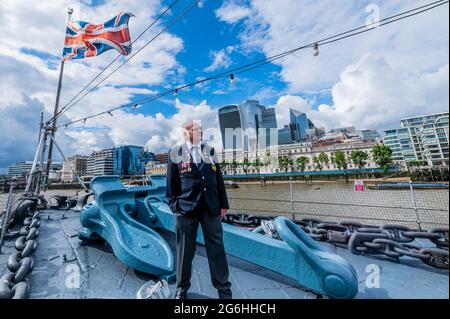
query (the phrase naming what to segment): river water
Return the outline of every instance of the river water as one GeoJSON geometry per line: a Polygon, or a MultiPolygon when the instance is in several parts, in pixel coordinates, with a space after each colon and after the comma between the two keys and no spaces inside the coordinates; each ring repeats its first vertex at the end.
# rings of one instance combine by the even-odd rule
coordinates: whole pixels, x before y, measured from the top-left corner
{"type": "MultiPolygon", "coordinates": [[[[266,187],[258,183],[240,183],[237,189],[227,189],[230,205],[232,212],[271,216],[282,215],[297,219],[312,218],[333,222],[346,221],[354,221],[369,225],[396,224],[404,225],[413,228],[418,228],[418,221],[424,229],[449,226],[449,190],[431,190],[417,189],[412,192],[408,190],[372,190],[367,188],[362,192],[356,192],[353,185],[340,182],[322,182],[316,181],[309,184],[294,181],[291,185],[289,182],[267,182],[266,187]]],[[[50,190],[45,193],[47,199],[56,194],[76,196],[78,190],[50,190]]],[[[0,194],[0,211],[6,207],[7,194],[0,194]]]]}

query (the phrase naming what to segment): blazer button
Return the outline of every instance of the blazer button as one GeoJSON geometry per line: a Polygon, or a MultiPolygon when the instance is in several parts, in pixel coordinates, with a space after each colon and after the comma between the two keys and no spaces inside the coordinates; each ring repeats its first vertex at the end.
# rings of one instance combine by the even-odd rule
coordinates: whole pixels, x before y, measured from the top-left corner
{"type": "Polygon", "coordinates": [[[206,191],[206,188],[202,189],[205,191],[206,191]]]}
{"type": "Polygon", "coordinates": [[[205,178],[203,175],[202,177],[203,181],[205,178]]]}

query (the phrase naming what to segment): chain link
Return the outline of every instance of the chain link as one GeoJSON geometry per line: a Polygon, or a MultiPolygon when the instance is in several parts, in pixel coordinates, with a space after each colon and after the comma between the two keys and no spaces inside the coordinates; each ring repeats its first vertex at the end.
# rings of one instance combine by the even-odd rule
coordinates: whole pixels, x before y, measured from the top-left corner
{"type": "MultiPolygon", "coordinates": [[[[433,267],[443,269],[449,269],[449,228],[433,228],[428,231],[420,231],[414,230],[402,225],[388,224],[390,225],[372,226],[364,225],[356,222],[344,221],[338,223],[324,222],[318,219],[312,218],[304,218],[306,219],[294,220],[310,237],[316,240],[329,242],[338,246],[348,248],[352,253],[357,254],[383,255],[397,260],[402,257],[406,256],[419,259],[426,264],[433,267]],[[436,247],[424,247],[416,244],[418,238],[423,241],[428,240],[430,244],[436,247]]],[[[266,221],[270,221],[276,218],[275,216],[257,216],[242,214],[238,214],[228,213],[224,219],[225,223],[248,228],[256,228],[266,221]]],[[[276,238],[271,231],[270,236],[276,238]]]]}
{"type": "Polygon", "coordinates": [[[39,228],[41,224],[39,220],[39,213],[36,209],[27,211],[28,217],[24,218],[23,225],[19,232],[20,237],[17,238],[14,244],[16,252],[12,253],[8,259],[7,264],[7,268],[10,272],[0,277],[0,299],[24,299],[28,297],[29,293],[29,285],[27,276],[32,270],[35,262],[31,256],[37,247],[36,239],[39,234],[39,228]]]}

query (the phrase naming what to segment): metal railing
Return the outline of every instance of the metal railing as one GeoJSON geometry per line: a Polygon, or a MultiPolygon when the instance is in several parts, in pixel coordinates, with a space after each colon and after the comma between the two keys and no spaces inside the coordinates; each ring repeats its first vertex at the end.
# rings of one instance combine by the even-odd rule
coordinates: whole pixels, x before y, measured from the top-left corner
{"type": "Polygon", "coordinates": [[[424,230],[436,227],[449,227],[449,189],[428,189],[416,188],[412,182],[401,189],[372,189],[365,183],[364,191],[356,191],[353,182],[337,181],[303,181],[291,179],[284,181],[248,182],[239,183],[239,188],[227,189],[231,212],[265,216],[274,216],[281,215],[298,220],[306,218],[316,218],[324,221],[333,222],[350,221],[370,225],[397,224],[420,230],[424,230]]]}

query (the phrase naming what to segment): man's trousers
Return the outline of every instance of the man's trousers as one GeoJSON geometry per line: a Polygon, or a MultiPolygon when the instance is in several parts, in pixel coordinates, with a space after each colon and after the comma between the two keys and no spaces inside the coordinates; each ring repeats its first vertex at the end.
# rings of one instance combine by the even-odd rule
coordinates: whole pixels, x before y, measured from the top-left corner
{"type": "Polygon", "coordinates": [[[220,298],[231,298],[231,284],[228,279],[229,273],[227,260],[223,242],[223,233],[222,224],[220,216],[215,216],[211,215],[205,202],[202,199],[199,206],[196,210],[185,215],[179,214],[176,215],[176,252],[177,257],[176,266],[177,288],[185,290],[189,289],[192,270],[192,261],[195,255],[198,225],[201,224],[204,237],[212,284],[218,291],[220,298]]]}

